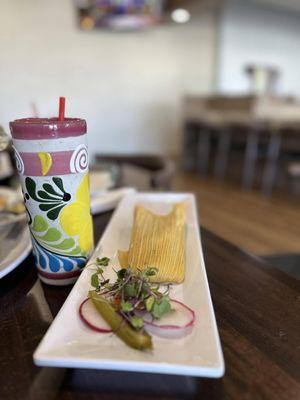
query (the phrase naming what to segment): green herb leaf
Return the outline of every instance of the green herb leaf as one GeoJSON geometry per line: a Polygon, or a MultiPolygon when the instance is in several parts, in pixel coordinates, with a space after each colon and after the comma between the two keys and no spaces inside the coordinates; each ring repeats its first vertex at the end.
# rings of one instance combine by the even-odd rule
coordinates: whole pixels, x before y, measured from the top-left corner
{"type": "Polygon", "coordinates": [[[158,270],[158,269],[154,267],[150,267],[148,268],[147,268],[145,272],[145,276],[149,277],[151,276],[155,276],[157,274],[158,270]]]}
{"type": "Polygon", "coordinates": [[[127,274],[127,270],[126,268],[122,268],[124,269],[119,269],[121,270],[117,271],[117,275],[119,279],[124,279],[127,274]]]}
{"type": "Polygon", "coordinates": [[[136,287],[134,283],[127,283],[124,287],[124,295],[127,297],[135,297],[137,295],[137,291],[136,287]]]}
{"type": "Polygon", "coordinates": [[[99,282],[98,273],[94,273],[91,277],[91,285],[96,288],[100,287],[99,286],[99,282]]]}
{"type": "Polygon", "coordinates": [[[143,326],[143,319],[140,317],[136,316],[132,316],[130,319],[130,321],[132,325],[135,329],[141,329],[143,326]]]}
{"type": "Polygon", "coordinates": [[[144,299],[148,298],[150,289],[149,287],[150,286],[144,283],[143,288],[142,286],[141,296],[140,294],[141,299],[146,300],[144,299]]]}
{"type": "Polygon", "coordinates": [[[151,312],[152,316],[156,319],[158,319],[160,318],[171,311],[171,308],[169,298],[170,297],[166,296],[159,301],[155,301],[153,308],[151,312]]]}
{"type": "Polygon", "coordinates": [[[131,311],[133,308],[132,304],[131,303],[126,301],[122,301],[121,303],[121,307],[122,311],[126,313],[131,311]]]}
{"type": "Polygon", "coordinates": [[[96,264],[100,266],[108,266],[110,259],[107,257],[99,258],[99,256],[96,260],[96,264]]]}
{"type": "Polygon", "coordinates": [[[151,311],[154,305],[155,299],[152,295],[151,297],[147,298],[146,302],[145,300],[146,309],[148,312],[152,312],[151,311]]]}
{"type": "Polygon", "coordinates": [[[104,270],[102,268],[98,267],[97,270],[98,275],[99,274],[103,274],[104,270]]]}

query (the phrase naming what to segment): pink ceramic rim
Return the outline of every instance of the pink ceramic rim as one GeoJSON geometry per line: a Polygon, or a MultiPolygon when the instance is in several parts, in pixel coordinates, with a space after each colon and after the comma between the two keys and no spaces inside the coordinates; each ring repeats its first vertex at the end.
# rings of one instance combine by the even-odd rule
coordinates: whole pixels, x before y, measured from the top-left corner
{"type": "Polygon", "coordinates": [[[50,273],[43,271],[40,269],[38,269],[38,274],[44,277],[49,279],[58,280],[70,278],[80,275],[80,273],[83,271],[80,269],[74,270],[70,272],[60,273],[50,273]]]}
{"type": "Polygon", "coordinates": [[[14,121],[10,122],[10,126],[11,134],[14,139],[24,139],[28,140],[33,139],[55,139],[59,138],[79,136],[85,134],[87,130],[86,121],[82,119],[76,118],[65,118],[64,121],[60,121],[56,118],[26,118],[22,119],[18,119],[14,121]]]}

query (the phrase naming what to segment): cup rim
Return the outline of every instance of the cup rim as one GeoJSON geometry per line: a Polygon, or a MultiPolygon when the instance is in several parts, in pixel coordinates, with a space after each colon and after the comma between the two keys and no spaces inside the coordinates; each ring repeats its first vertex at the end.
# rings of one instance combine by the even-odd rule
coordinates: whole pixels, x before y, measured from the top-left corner
{"type": "Polygon", "coordinates": [[[86,122],[84,119],[76,118],[65,118],[62,122],[57,118],[21,118],[10,122],[10,128],[11,134],[14,139],[48,139],[62,137],[74,136],[78,136],[86,133],[86,122]]]}

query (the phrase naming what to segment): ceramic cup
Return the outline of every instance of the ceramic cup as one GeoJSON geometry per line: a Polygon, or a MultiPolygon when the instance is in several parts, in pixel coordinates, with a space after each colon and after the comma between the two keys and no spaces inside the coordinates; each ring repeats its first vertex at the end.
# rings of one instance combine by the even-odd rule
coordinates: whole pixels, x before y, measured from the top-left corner
{"type": "Polygon", "coordinates": [[[90,209],[86,124],[85,120],[72,118],[65,118],[63,122],[56,119],[29,118],[16,120],[10,123],[12,137],[16,163],[21,182],[31,235],[34,255],[40,279],[50,285],[66,285],[74,282],[85,265],[93,247],[93,230],[90,209]]]}

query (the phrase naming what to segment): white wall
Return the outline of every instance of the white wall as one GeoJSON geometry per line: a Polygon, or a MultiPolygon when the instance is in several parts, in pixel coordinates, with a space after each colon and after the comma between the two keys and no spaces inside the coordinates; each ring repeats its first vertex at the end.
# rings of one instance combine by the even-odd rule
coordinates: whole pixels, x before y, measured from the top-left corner
{"type": "Polygon", "coordinates": [[[224,11],[219,33],[219,74],[218,87],[221,91],[235,93],[249,91],[249,81],[244,72],[245,65],[252,63],[275,66],[280,68],[282,74],[279,83],[279,94],[289,94],[300,96],[300,81],[299,77],[300,65],[300,13],[288,11],[280,8],[256,4],[251,0],[233,1],[228,4],[224,11]]]}
{"type": "Polygon", "coordinates": [[[69,116],[87,118],[90,137],[90,148],[93,153],[97,151],[106,152],[118,151],[131,152],[138,151],[176,154],[179,150],[180,139],[181,109],[180,104],[182,95],[186,92],[204,93],[210,91],[213,81],[215,22],[212,14],[204,12],[198,21],[184,26],[163,26],[143,32],[127,33],[117,33],[100,31],[88,33],[77,30],[72,0],[1,0],[0,33],[0,123],[7,127],[10,120],[31,115],[30,101],[36,102],[41,116],[53,116],[56,112],[58,95],[64,95],[67,99],[67,111],[69,116]]]}

